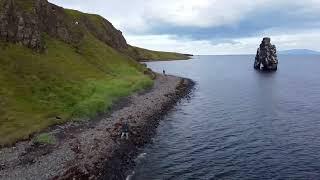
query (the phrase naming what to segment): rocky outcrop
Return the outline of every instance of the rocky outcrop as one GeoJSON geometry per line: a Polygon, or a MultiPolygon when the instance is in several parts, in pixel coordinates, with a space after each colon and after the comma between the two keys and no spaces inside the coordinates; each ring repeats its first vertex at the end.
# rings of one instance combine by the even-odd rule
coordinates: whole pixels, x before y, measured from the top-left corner
{"type": "Polygon", "coordinates": [[[127,49],[128,45],[120,30],[115,29],[111,23],[102,17],[98,15],[91,15],[87,16],[82,16],[79,23],[83,23],[90,32],[97,38],[112,47],[119,50],[127,49]],[[95,21],[92,21],[92,19],[96,19],[97,20],[95,21]],[[98,23],[96,21],[100,23],[96,24],[98,23]],[[98,28],[96,27],[99,26],[98,28]]]}
{"type": "Polygon", "coordinates": [[[42,36],[46,34],[52,37],[57,38],[67,43],[76,44],[81,41],[85,33],[89,32],[98,39],[118,50],[124,49],[128,47],[127,43],[121,32],[115,28],[111,23],[99,16],[81,13],[79,12],[80,16],[76,18],[68,14],[65,9],[50,3],[46,0],[4,0],[0,9],[0,39],[11,42],[18,43],[37,50],[45,48],[44,40],[42,36]],[[20,4],[27,4],[32,7],[26,9],[20,4]]]}
{"type": "Polygon", "coordinates": [[[38,20],[33,17],[29,14],[22,12],[24,11],[19,11],[15,3],[15,1],[11,0],[6,0],[1,8],[0,21],[0,35],[1,39],[12,42],[18,42],[26,46],[33,48],[41,48],[41,33],[38,27],[39,25],[38,20]]]}
{"type": "MultiPolygon", "coordinates": [[[[76,43],[82,40],[83,35],[80,31],[76,32],[72,29],[77,28],[75,23],[72,23],[69,19],[68,15],[65,13],[64,9],[58,6],[54,5],[50,3],[46,0],[33,0],[36,1],[34,19],[36,19],[38,23],[38,27],[37,27],[41,33],[45,33],[51,37],[57,38],[64,41],[68,43],[76,43]]],[[[14,1],[18,1],[20,0],[16,0],[14,1]]]]}
{"type": "Polygon", "coordinates": [[[257,53],[255,59],[254,68],[258,70],[271,71],[276,71],[277,69],[278,62],[277,55],[276,46],[271,44],[271,39],[267,37],[265,37],[260,45],[260,46],[257,51],[257,53]]]}

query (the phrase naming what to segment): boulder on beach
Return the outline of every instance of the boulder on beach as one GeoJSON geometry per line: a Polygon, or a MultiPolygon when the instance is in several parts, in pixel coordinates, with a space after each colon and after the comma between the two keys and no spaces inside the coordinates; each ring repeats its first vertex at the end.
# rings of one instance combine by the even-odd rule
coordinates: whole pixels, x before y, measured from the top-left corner
{"type": "Polygon", "coordinates": [[[264,39],[263,37],[262,44],[261,42],[259,49],[258,47],[257,53],[255,59],[254,68],[258,70],[269,71],[275,71],[277,70],[278,60],[277,55],[276,46],[271,44],[271,40],[269,37],[265,37],[264,39]]]}

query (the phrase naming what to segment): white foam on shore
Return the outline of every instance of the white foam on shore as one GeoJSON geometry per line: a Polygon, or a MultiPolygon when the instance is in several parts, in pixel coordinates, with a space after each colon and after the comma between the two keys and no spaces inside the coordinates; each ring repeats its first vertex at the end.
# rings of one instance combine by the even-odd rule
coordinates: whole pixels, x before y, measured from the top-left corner
{"type": "Polygon", "coordinates": [[[140,154],[139,154],[135,160],[136,164],[139,164],[140,163],[146,158],[147,154],[148,153],[142,153],[140,154]]]}
{"type": "Polygon", "coordinates": [[[135,173],[135,171],[132,171],[132,173],[126,177],[126,180],[131,180],[135,173]]]}
{"type": "MultiPolygon", "coordinates": [[[[148,153],[140,153],[135,160],[136,163],[138,163],[136,164],[141,163],[142,160],[146,158],[147,154],[148,153]]],[[[132,171],[131,174],[126,177],[126,180],[130,180],[134,177],[135,173],[135,171],[132,171]]]]}
{"type": "Polygon", "coordinates": [[[137,160],[144,159],[146,157],[147,153],[140,153],[142,154],[138,155],[137,160]]]}

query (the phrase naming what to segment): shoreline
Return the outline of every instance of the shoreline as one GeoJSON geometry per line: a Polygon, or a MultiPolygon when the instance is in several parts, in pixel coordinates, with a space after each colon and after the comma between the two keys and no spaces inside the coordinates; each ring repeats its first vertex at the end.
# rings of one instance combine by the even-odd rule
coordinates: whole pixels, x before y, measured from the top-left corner
{"type": "Polygon", "coordinates": [[[151,89],[136,93],[116,103],[111,113],[99,115],[91,121],[83,122],[73,122],[58,126],[50,131],[57,139],[57,143],[53,145],[36,145],[29,141],[20,142],[12,147],[0,149],[0,179],[31,179],[78,179],[82,178],[95,179],[103,178],[114,179],[125,179],[131,172],[134,166],[134,159],[138,154],[140,149],[151,140],[155,133],[160,120],[179,100],[188,95],[194,86],[193,80],[172,76],[167,76],[157,75],[154,85],[151,89]],[[120,140],[119,118],[127,119],[132,131],[128,141],[120,140]]]}

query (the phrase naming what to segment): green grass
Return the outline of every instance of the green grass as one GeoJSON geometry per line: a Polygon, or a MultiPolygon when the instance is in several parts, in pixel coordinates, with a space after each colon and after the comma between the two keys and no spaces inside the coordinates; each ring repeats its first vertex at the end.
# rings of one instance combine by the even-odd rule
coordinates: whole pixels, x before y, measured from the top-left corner
{"type": "Polygon", "coordinates": [[[100,15],[94,14],[90,14],[81,12],[77,10],[69,9],[64,9],[65,13],[67,13],[68,16],[74,19],[78,19],[82,17],[82,16],[86,16],[87,17],[91,20],[95,22],[93,23],[97,23],[95,24],[97,25],[101,24],[104,20],[100,15]]]}
{"type": "Polygon", "coordinates": [[[32,12],[34,11],[35,3],[37,1],[33,0],[22,0],[24,1],[18,0],[13,1],[18,5],[18,7],[22,9],[27,12],[32,12]]]}
{"type": "Polygon", "coordinates": [[[39,54],[23,46],[15,44],[0,42],[0,103],[1,107],[0,112],[0,145],[5,145],[16,142],[18,140],[28,138],[32,133],[40,132],[50,126],[56,124],[63,123],[76,117],[91,117],[95,115],[99,112],[105,112],[111,107],[112,103],[121,97],[126,96],[135,91],[151,86],[153,82],[149,77],[143,75],[144,68],[133,60],[106,45],[89,34],[87,34],[78,46],[77,49],[72,46],[57,40],[46,37],[46,44],[47,48],[45,53],[39,54]],[[55,119],[59,117],[62,119],[55,119]]]}
{"type": "Polygon", "coordinates": [[[2,0],[0,2],[0,13],[3,9],[5,4],[5,2],[6,1],[2,0]]]}
{"type": "Polygon", "coordinates": [[[47,133],[43,133],[37,136],[33,139],[33,143],[45,145],[52,145],[56,144],[56,138],[51,134],[47,133]]]}
{"type": "Polygon", "coordinates": [[[81,12],[76,10],[70,9],[64,9],[65,11],[69,16],[70,17],[72,17],[74,19],[79,19],[84,13],[81,12]]]}
{"type": "Polygon", "coordinates": [[[141,61],[145,61],[160,60],[185,60],[190,59],[190,57],[186,55],[178,53],[171,52],[167,52],[155,51],[145,49],[132,46],[130,46],[127,53],[132,57],[141,61]]]}
{"type": "MultiPolygon", "coordinates": [[[[176,53],[152,51],[131,46],[126,50],[115,50],[105,43],[107,38],[113,38],[112,35],[115,31],[110,24],[99,15],[87,14],[78,11],[65,9],[66,15],[63,22],[68,30],[73,41],[66,43],[43,34],[46,48],[42,54],[18,44],[9,43],[0,41],[0,146],[12,144],[19,140],[30,138],[33,134],[42,132],[50,126],[81,118],[92,117],[101,112],[107,112],[115,101],[136,91],[152,86],[153,81],[143,73],[147,69],[135,61],[138,60],[169,60],[186,59],[190,57],[176,53]],[[75,25],[74,21],[79,21],[85,17],[89,24],[81,23],[75,25]]],[[[15,0],[17,7],[30,15],[34,12],[35,0],[15,0]]],[[[51,142],[51,137],[45,134],[38,137],[40,141],[51,142]]],[[[5,1],[0,1],[0,6],[5,1]]]]}

